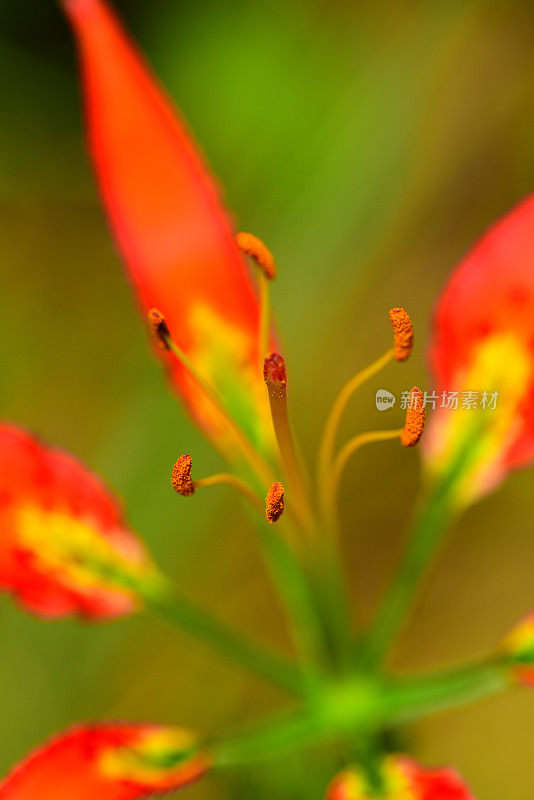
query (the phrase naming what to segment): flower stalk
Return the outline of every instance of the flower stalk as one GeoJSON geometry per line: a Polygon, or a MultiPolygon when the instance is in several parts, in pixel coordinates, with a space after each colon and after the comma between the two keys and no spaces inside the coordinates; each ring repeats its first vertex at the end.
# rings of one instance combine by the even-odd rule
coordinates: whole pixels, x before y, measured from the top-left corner
{"type": "Polygon", "coordinates": [[[392,644],[406,623],[409,610],[419,583],[445,532],[450,526],[458,510],[457,485],[469,467],[478,441],[486,423],[479,423],[471,427],[446,472],[428,488],[427,493],[421,502],[404,556],[382,604],[362,650],[359,663],[363,668],[376,669],[387,655],[392,644]]]}
{"type": "Polygon", "coordinates": [[[294,695],[301,695],[303,691],[303,680],[298,668],[290,662],[253,642],[250,638],[221,622],[186,598],[163,576],[159,576],[158,580],[138,584],[137,588],[148,608],[160,614],[184,631],[244,667],[261,676],[280,688],[294,695]]]}

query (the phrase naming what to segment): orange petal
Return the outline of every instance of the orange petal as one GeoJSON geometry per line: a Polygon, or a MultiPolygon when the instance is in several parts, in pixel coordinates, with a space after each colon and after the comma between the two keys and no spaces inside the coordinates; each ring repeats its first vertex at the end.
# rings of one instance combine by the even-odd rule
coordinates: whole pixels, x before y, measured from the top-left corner
{"type": "MultiPolygon", "coordinates": [[[[154,306],[162,313],[177,344],[193,359],[196,367],[219,391],[230,411],[237,416],[255,443],[270,440],[267,407],[260,375],[257,370],[259,317],[257,293],[249,272],[235,242],[234,232],[223,209],[215,182],[205,167],[188,130],[109,8],[102,0],[62,0],[75,33],[81,62],[89,145],[105,208],[114,234],[145,315],[154,306]]],[[[171,354],[160,352],[171,372],[172,381],[197,421],[222,449],[228,446],[221,418],[195,382],[171,354]]]]}
{"type": "Polygon", "coordinates": [[[206,771],[209,765],[207,757],[197,751],[193,734],[183,729],[152,725],[116,723],[76,726],[52,739],[33,751],[11,771],[0,784],[0,800],[139,800],[178,789],[199,779],[206,771]]]}
{"type": "Polygon", "coordinates": [[[110,570],[137,576],[149,576],[152,566],[144,548],[124,522],[118,502],[100,480],[75,458],[63,451],[45,446],[26,432],[12,425],[4,424],[0,426],[0,587],[12,593],[25,608],[41,616],[52,617],[77,614],[90,618],[110,617],[132,611],[137,603],[134,593],[119,587],[106,576],[110,570]]]}
{"type": "MultiPolygon", "coordinates": [[[[406,756],[395,755],[385,758],[382,767],[382,777],[384,785],[384,793],[380,795],[380,800],[475,800],[455,770],[446,768],[425,769],[406,756]]],[[[347,769],[334,778],[327,791],[325,800],[379,800],[378,796],[368,788],[363,771],[355,767],[347,769]]]]}
{"type": "MultiPolygon", "coordinates": [[[[477,392],[480,403],[484,392],[499,392],[497,408],[487,412],[494,420],[481,447],[479,463],[475,463],[469,479],[471,495],[475,496],[489,490],[503,479],[510,469],[526,465],[534,460],[534,268],[534,195],[530,195],[493,225],[459,264],[438,300],[430,349],[430,361],[436,380],[436,392],[477,392]]],[[[439,408],[433,416],[424,442],[430,466],[450,461],[450,446],[454,439],[460,439],[477,412],[473,410],[463,412],[439,408]]]]}

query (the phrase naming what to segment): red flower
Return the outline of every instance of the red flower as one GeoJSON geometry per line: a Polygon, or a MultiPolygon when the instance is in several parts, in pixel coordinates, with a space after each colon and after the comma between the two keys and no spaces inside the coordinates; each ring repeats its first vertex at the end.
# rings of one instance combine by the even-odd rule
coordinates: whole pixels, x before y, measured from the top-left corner
{"type": "Polygon", "coordinates": [[[91,726],[77,726],[51,740],[32,752],[12,770],[0,785],[0,800],[136,800],[178,789],[201,778],[209,765],[207,757],[196,750],[195,738],[190,732],[180,729],[153,725],[131,724],[100,724],[91,726]]]}
{"type": "MultiPolygon", "coordinates": [[[[271,435],[265,394],[259,370],[259,316],[257,294],[247,267],[237,247],[231,225],[221,206],[219,193],[191,139],[191,135],[103,0],[62,0],[76,35],[81,63],[90,149],[107,214],[144,313],[154,306],[163,313],[174,340],[193,361],[197,369],[216,387],[227,407],[256,444],[264,445],[271,435]]],[[[173,382],[198,423],[215,439],[218,446],[229,450],[220,416],[197,384],[170,352],[160,352],[170,370],[173,382]]]]}
{"type": "MultiPolygon", "coordinates": [[[[390,756],[384,760],[382,771],[385,793],[380,795],[381,800],[474,800],[467,787],[454,770],[443,768],[431,770],[423,768],[409,758],[402,756],[390,756]]],[[[366,782],[362,772],[356,769],[347,769],[335,778],[327,791],[326,800],[378,800],[377,796],[366,788],[366,782]]]]}
{"type": "Polygon", "coordinates": [[[457,391],[459,395],[459,409],[440,409],[432,418],[425,444],[431,467],[438,472],[446,469],[468,437],[476,433],[474,426],[481,425],[461,492],[468,501],[500,482],[509,470],[529,464],[534,457],[534,196],[530,196],[499,221],[483,236],[457,268],[441,296],[436,310],[430,356],[439,394],[457,391]],[[477,393],[474,402],[485,407],[477,413],[473,408],[462,411],[461,406],[469,403],[464,393],[477,393]]]}
{"type": "Polygon", "coordinates": [[[91,618],[105,618],[132,611],[136,604],[135,595],[112,581],[111,573],[149,575],[152,567],[143,547],[124,523],[118,503],[97,477],[73,457],[57,449],[47,447],[22,430],[10,425],[0,425],[0,587],[12,592],[27,609],[40,615],[50,617],[78,614],[91,618]]]}

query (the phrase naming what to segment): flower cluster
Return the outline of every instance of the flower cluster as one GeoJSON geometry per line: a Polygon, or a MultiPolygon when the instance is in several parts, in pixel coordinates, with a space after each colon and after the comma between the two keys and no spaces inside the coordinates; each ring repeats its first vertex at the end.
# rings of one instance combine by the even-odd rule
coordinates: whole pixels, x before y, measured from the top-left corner
{"type": "Polygon", "coordinates": [[[306,472],[290,419],[288,397],[289,378],[270,314],[270,283],[279,272],[271,252],[254,234],[234,232],[214,182],[184,124],[103,0],[61,0],[77,40],[84,93],[89,147],[105,210],[159,357],[174,389],[196,423],[227,461],[229,471],[198,478],[190,454],[178,455],[170,476],[173,489],[192,503],[207,487],[225,484],[257,510],[257,531],[290,622],[296,656],[291,660],[234,630],[191,602],[160,571],[125,520],[115,495],[83,464],[11,423],[0,425],[0,586],[33,614],[46,618],[76,615],[89,622],[145,609],[159,614],[219,652],[277,685],[298,705],[231,735],[199,735],[178,727],[122,722],[77,725],[49,740],[21,760],[0,783],[0,800],[137,800],[181,788],[201,778],[208,770],[274,758],[282,752],[339,741],[354,763],[340,763],[332,784],[317,791],[330,800],[475,800],[464,781],[450,768],[427,769],[408,756],[388,752],[384,732],[443,707],[503,689],[513,682],[534,685],[534,618],[530,614],[490,655],[456,670],[409,677],[390,674],[383,664],[408,612],[418,581],[453,514],[496,486],[511,469],[527,465],[534,459],[534,196],[525,200],[483,236],[453,274],[438,302],[429,351],[436,392],[414,387],[401,398],[406,416],[401,428],[358,433],[338,449],[341,417],[355,391],[392,362],[404,362],[413,352],[414,332],[411,318],[403,308],[390,309],[393,343],[376,361],[349,379],[331,408],[319,449],[316,484],[306,472]],[[422,439],[427,488],[404,559],[370,629],[353,637],[339,542],[342,531],[337,496],[348,460],[364,445],[392,440],[409,449],[422,439]]]}

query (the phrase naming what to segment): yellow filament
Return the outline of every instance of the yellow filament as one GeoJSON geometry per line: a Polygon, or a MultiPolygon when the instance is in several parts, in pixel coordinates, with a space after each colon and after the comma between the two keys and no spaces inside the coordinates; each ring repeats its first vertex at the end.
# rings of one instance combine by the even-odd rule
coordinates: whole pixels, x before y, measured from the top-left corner
{"type": "Polygon", "coordinates": [[[271,311],[270,280],[260,269],[258,279],[259,283],[260,305],[259,330],[259,362],[260,374],[262,374],[264,361],[269,348],[269,343],[271,323],[271,311]]]}
{"type": "Polygon", "coordinates": [[[330,472],[341,419],[344,411],[351,397],[358,388],[377,373],[393,359],[395,350],[392,346],[380,358],[353,376],[343,387],[337,397],[328,416],[321,442],[318,459],[318,484],[320,492],[327,481],[327,477],[330,472]]]}
{"type": "Polygon", "coordinates": [[[263,514],[264,510],[262,501],[250,486],[243,480],[231,473],[218,473],[211,476],[194,481],[195,488],[202,488],[220,485],[229,485],[236,489],[256,508],[263,514]]]}

